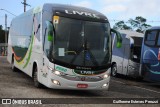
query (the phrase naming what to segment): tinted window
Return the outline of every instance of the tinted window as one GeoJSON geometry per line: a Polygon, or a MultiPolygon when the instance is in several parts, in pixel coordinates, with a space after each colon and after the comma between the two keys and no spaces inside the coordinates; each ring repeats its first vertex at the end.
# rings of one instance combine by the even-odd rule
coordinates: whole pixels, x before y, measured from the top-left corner
{"type": "Polygon", "coordinates": [[[160,46],[160,32],[159,32],[157,45],[160,46]]]}
{"type": "Polygon", "coordinates": [[[94,22],[80,20],[67,18],[63,17],[59,17],[59,20],[57,24],[57,22],[55,23],[54,21],[55,33],[55,41],[52,54],[54,61],[71,64],[74,66],[91,66],[89,67],[98,66],[104,66],[108,64],[110,60],[111,56],[111,47],[110,28],[108,23],[94,22]]]}
{"type": "Polygon", "coordinates": [[[156,42],[156,39],[157,31],[147,31],[146,34],[145,40],[145,44],[150,46],[154,46],[156,42]]]}

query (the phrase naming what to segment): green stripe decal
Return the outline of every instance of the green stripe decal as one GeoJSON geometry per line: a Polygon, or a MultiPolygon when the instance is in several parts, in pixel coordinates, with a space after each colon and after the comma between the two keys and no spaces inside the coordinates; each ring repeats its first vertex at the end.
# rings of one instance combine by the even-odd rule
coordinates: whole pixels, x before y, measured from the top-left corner
{"type": "Polygon", "coordinates": [[[31,47],[29,51],[29,55],[27,59],[26,58],[27,61],[23,67],[23,68],[27,68],[26,67],[28,64],[30,60],[32,51],[33,46],[34,36],[32,36],[31,47]]]}

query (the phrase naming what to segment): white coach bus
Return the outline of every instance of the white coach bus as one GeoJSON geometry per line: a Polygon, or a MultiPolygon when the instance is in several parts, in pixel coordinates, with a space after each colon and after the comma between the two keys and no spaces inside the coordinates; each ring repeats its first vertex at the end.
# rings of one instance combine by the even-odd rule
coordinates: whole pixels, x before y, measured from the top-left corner
{"type": "Polygon", "coordinates": [[[8,54],[7,59],[12,65],[13,70],[17,68],[24,72],[33,78],[35,86],[38,87],[44,85],[50,88],[59,89],[66,89],[99,90],[107,90],[109,86],[111,61],[112,56],[111,31],[116,33],[118,38],[117,47],[120,47],[121,43],[121,37],[119,33],[111,28],[107,18],[102,14],[96,11],[89,9],[81,7],[77,7],[69,5],[51,4],[45,4],[41,7],[37,7],[30,10],[18,16],[12,20],[10,28],[8,44],[8,54]]]}
{"type": "Polygon", "coordinates": [[[121,48],[117,48],[114,44],[116,44],[115,36],[113,35],[112,34],[113,38],[112,60],[112,67],[111,72],[112,76],[117,76],[115,75],[120,74],[132,77],[139,79],[141,79],[141,76],[139,70],[140,66],[141,52],[142,44],[144,35],[143,33],[139,33],[134,31],[124,30],[119,30],[119,31],[121,34],[122,40],[123,40],[121,48]]]}

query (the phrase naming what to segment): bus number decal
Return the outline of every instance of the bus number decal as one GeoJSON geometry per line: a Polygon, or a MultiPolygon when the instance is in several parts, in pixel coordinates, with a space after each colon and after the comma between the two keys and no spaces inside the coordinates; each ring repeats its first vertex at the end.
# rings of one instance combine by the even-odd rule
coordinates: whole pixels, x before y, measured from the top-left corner
{"type": "Polygon", "coordinates": [[[59,71],[66,72],[67,72],[67,69],[63,67],[58,66],[57,65],[55,69],[59,71]]]}
{"type": "Polygon", "coordinates": [[[58,24],[59,22],[59,16],[54,16],[53,22],[55,23],[53,24],[58,24]]]}

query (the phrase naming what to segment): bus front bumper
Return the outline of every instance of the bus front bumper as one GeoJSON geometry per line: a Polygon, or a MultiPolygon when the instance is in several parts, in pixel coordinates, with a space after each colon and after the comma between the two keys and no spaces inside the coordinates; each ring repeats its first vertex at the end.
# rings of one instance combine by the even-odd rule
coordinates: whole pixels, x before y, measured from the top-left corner
{"type": "Polygon", "coordinates": [[[66,89],[81,90],[108,90],[109,86],[110,76],[108,78],[102,79],[104,80],[94,82],[80,81],[69,80],[56,75],[51,74],[53,75],[52,76],[48,78],[48,85],[47,87],[55,89],[66,89]]]}

